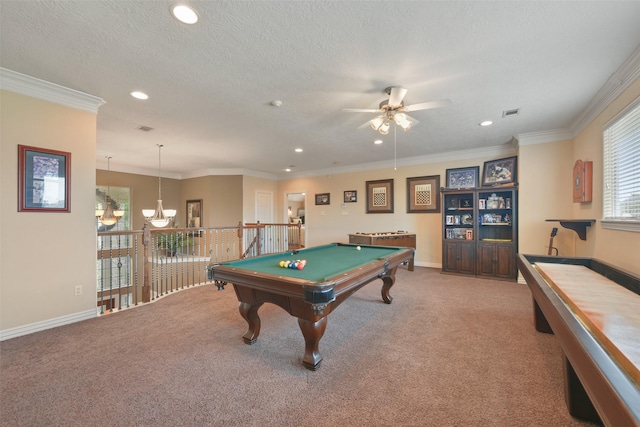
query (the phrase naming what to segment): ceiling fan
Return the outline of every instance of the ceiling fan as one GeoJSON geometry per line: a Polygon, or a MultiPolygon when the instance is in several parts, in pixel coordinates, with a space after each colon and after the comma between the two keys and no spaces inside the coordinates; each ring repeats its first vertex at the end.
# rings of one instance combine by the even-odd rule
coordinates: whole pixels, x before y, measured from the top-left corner
{"type": "Polygon", "coordinates": [[[369,124],[375,130],[384,135],[389,134],[390,124],[392,121],[406,131],[419,122],[415,119],[405,113],[410,112],[442,107],[451,104],[451,100],[443,100],[426,102],[405,106],[403,101],[408,89],[396,86],[390,86],[385,89],[385,93],[389,94],[389,99],[382,101],[379,105],[379,109],[355,109],[347,108],[342,110],[348,112],[360,112],[381,113],[359,127],[364,127],[369,124]]]}

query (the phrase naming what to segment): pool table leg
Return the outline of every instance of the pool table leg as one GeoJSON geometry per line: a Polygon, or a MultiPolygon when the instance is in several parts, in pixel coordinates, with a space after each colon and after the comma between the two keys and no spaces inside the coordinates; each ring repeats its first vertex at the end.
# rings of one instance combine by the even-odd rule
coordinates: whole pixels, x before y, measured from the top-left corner
{"type": "Polygon", "coordinates": [[[390,270],[384,275],[380,277],[383,281],[383,285],[381,291],[382,298],[385,303],[390,304],[394,298],[390,296],[390,288],[394,285],[395,281],[395,276],[397,268],[398,267],[394,267],[394,268],[390,270]]]}
{"type": "Polygon", "coordinates": [[[259,317],[257,313],[262,304],[256,305],[249,304],[245,302],[239,302],[239,311],[242,317],[247,321],[248,325],[248,329],[244,335],[243,334],[243,339],[246,344],[252,344],[256,342],[260,332],[261,322],[259,317]]]}
{"type": "Polygon", "coordinates": [[[298,323],[303,335],[305,342],[305,354],[303,358],[303,364],[307,369],[315,371],[322,360],[319,350],[319,342],[325,331],[327,323],[327,318],[326,316],[315,322],[309,321],[298,317],[298,323]]]}

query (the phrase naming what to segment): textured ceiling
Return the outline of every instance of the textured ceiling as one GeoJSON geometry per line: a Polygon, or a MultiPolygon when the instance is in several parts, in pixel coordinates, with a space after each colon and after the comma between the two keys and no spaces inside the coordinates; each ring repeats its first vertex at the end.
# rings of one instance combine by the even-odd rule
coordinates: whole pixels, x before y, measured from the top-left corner
{"type": "Polygon", "coordinates": [[[407,88],[406,105],[449,98],[453,103],[445,108],[411,113],[420,123],[409,131],[397,133],[397,159],[509,144],[515,135],[570,128],[604,84],[640,44],[640,1],[549,1],[442,1],[190,1],[200,16],[199,24],[190,26],[175,21],[169,13],[171,2],[157,1],[0,1],[0,66],[104,99],[98,114],[97,162],[110,155],[112,170],[157,170],[157,144],[163,144],[162,170],[181,176],[192,176],[214,170],[239,169],[284,177],[284,168],[293,165],[294,175],[388,161],[394,158],[393,131],[383,138],[384,144],[374,146],[373,140],[381,136],[368,127],[358,128],[374,114],[342,112],[343,108],[375,108],[387,97],[383,91],[390,84],[407,88]],[[149,93],[149,101],[138,101],[128,95],[133,89],[149,93]],[[502,111],[520,108],[517,117],[502,118],[502,111]],[[496,123],[484,129],[477,124],[490,119],[496,123]],[[284,103],[279,109],[269,104],[277,98],[284,103]],[[141,125],[153,128],[149,133],[138,130],[141,125]]]}

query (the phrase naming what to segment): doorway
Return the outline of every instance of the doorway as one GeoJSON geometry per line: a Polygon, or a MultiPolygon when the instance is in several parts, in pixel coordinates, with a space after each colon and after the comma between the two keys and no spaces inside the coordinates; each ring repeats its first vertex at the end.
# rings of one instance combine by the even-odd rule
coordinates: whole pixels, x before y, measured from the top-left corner
{"type": "Polygon", "coordinates": [[[297,224],[300,226],[299,233],[299,238],[295,239],[294,236],[290,236],[292,239],[298,240],[297,244],[303,247],[306,245],[307,224],[306,205],[306,192],[300,192],[298,193],[287,193],[285,210],[285,217],[289,224],[297,224]]]}

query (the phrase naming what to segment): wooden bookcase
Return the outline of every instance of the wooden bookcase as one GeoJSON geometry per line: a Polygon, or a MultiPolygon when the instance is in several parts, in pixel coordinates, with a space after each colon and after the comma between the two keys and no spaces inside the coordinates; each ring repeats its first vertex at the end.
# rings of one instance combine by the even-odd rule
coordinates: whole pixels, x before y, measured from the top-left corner
{"type": "Polygon", "coordinates": [[[443,216],[442,221],[442,268],[443,272],[513,280],[517,279],[516,257],[518,248],[517,239],[517,187],[488,187],[468,189],[442,189],[443,216]]]}

